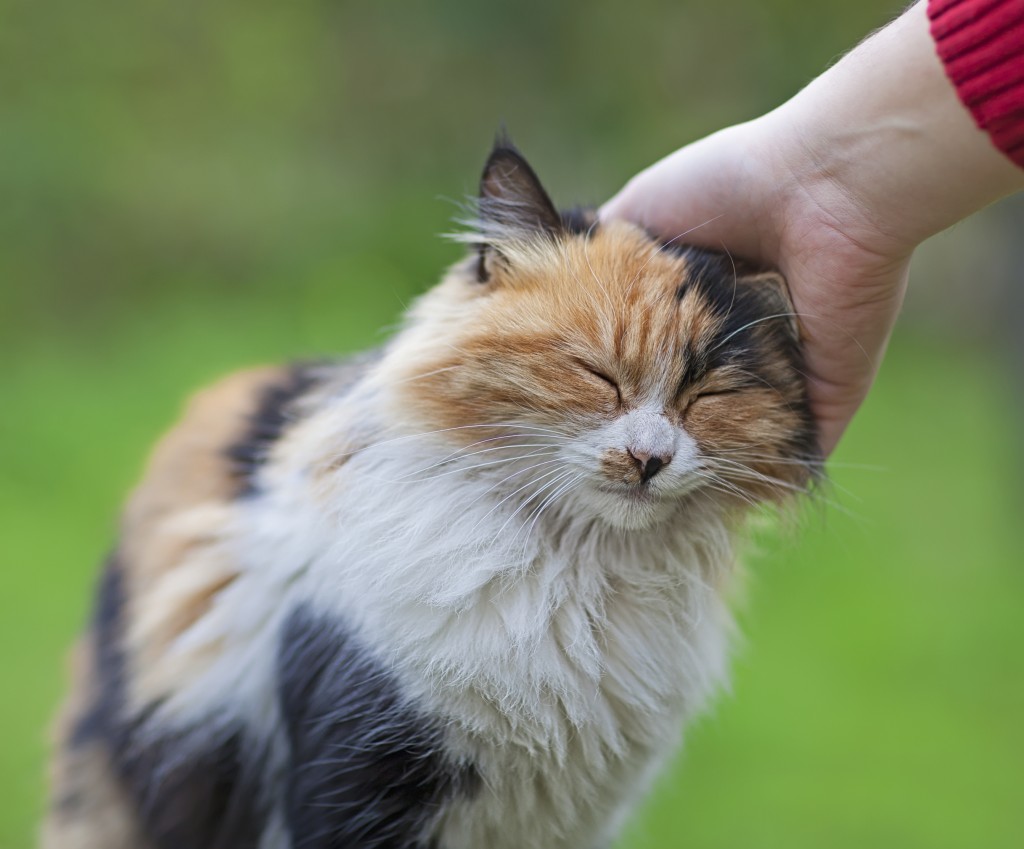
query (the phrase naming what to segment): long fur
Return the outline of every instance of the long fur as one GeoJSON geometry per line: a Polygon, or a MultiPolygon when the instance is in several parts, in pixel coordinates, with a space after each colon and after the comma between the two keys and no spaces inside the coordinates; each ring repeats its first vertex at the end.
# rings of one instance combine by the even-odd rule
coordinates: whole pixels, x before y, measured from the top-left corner
{"type": "Polygon", "coordinates": [[[502,146],[484,171],[481,229],[469,241],[478,249],[412,310],[405,327],[376,357],[300,372],[264,370],[209,394],[165,443],[130,508],[114,563],[118,592],[110,595],[59,744],[46,846],[119,849],[179,846],[183,833],[194,847],[435,847],[439,849],[588,848],[607,846],[694,714],[724,682],[731,621],[726,607],[737,533],[747,508],[801,491],[813,475],[815,449],[795,330],[779,287],[762,276],[735,277],[730,263],[699,252],[668,250],[629,224],[573,227],[557,214],[519,153],[502,146]],[[106,782],[91,795],[81,780],[82,751],[97,752],[106,782]],[[111,804],[117,805],[123,839],[97,824],[111,804]],[[202,803],[187,793],[202,776],[217,778],[202,803]],[[221,424],[208,445],[210,416],[221,424]]]}

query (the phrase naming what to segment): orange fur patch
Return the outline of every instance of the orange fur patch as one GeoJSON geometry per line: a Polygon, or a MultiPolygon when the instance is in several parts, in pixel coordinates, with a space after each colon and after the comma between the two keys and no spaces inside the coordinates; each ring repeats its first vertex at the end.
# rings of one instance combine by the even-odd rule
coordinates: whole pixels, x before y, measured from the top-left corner
{"type": "Polygon", "coordinates": [[[608,450],[601,455],[601,470],[607,477],[615,482],[634,485],[640,483],[642,478],[640,467],[635,459],[625,452],[617,450],[608,450]]]}
{"type": "Polygon", "coordinates": [[[164,696],[201,663],[208,652],[195,653],[173,664],[162,662],[173,641],[203,616],[219,593],[237,577],[237,569],[220,545],[238,483],[227,449],[245,436],[250,420],[268,386],[289,380],[286,368],[268,367],[239,372],[198,393],[189,403],[182,418],[158,444],[151,457],[142,481],[130,498],[122,522],[119,559],[124,571],[125,603],[126,662],[134,672],[128,676],[129,692],[139,705],[164,696]]]}
{"type": "MultiPolygon", "coordinates": [[[[663,250],[642,231],[623,222],[610,222],[589,236],[566,236],[503,248],[509,256],[486,285],[473,281],[466,265],[457,266],[446,281],[422,300],[415,318],[426,328],[398,359],[406,370],[390,375],[402,381],[403,416],[414,416],[426,431],[451,427],[450,439],[465,445],[509,430],[515,422],[554,428],[595,426],[656,398],[668,416],[689,431],[705,453],[748,450],[760,459],[744,461],[756,472],[733,475],[745,494],[777,498],[785,488],[755,478],[769,476],[798,487],[806,480],[806,470],[794,463],[772,463],[773,455],[804,423],[794,409],[804,398],[804,384],[784,352],[766,341],[759,356],[757,380],[737,366],[719,367],[681,387],[695,351],[715,351],[726,319],[695,285],[680,289],[692,273],[681,255],[663,250]],[[703,393],[717,393],[694,401],[703,393]]],[[[635,472],[620,458],[604,458],[612,476],[628,477],[635,472]]],[[[775,276],[761,275],[731,284],[774,286],[775,276]]],[[[755,328],[750,334],[768,339],[766,328],[755,328]]]]}
{"type": "Polygon", "coordinates": [[[276,382],[287,380],[287,370],[277,367],[266,367],[236,373],[195,395],[178,424],[164,436],[152,453],[142,481],[128,500],[122,524],[121,547],[126,572],[136,583],[149,580],[175,565],[181,552],[180,547],[153,545],[160,526],[175,515],[208,502],[224,502],[232,497],[236,484],[232,467],[226,453],[227,448],[243,436],[263,390],[276,382]]]}

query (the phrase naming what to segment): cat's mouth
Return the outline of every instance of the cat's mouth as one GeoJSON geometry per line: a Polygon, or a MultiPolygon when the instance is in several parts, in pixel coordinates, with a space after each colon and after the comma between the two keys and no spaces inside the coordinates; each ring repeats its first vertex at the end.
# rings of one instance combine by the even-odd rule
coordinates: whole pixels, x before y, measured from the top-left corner
{"type": "Polygon", "coordinates": [[[596,487],[602,495],[614,498],[629,507],[653,507],[673,501],[701,487],[702,480],[696,476],[686,476],[674,482],[668,487],[648,482],[629,483],[616,481],[612,482],[604,482],[596,487]]]}

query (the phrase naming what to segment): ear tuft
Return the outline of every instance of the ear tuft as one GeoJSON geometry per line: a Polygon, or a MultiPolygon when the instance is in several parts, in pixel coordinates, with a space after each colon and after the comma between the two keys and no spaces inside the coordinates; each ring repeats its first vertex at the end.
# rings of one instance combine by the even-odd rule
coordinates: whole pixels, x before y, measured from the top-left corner
{"type": "Polygon", "coordinates": [[[758,294],[775,314],[787,320],[790,333],[795,340],[800,341],[801,337],[800,325],[797,319],[788,284],[782,273],[774,270],[765,270],[745,275],[740,278],[743,283],[758,294]]]}

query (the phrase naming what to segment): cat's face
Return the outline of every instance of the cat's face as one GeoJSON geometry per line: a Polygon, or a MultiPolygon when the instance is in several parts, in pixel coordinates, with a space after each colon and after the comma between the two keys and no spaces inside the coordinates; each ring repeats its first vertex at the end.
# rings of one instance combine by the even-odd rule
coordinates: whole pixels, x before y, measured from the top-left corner
{"type": "Polygon", "coordinates": [[[396,384],[402,405],[427,430],[438,430],[476,475],[508,479],[505,488],[543,504],[561,500],[621,528],[645,528],[670,517],[688,497],[711,497],[730,504],[777,499],[805,486],[816,455],[815,434],[807,400],[795,324],[782,281],[774,274],[738,274],[728,257],[662,245],[624,221],[590,225],[585,216],[559,216],[530,169],[513,149],[498,147],[490,158],[482,186],[479,251],[419,302],[399,347],[405,371],[396,384]]]}

